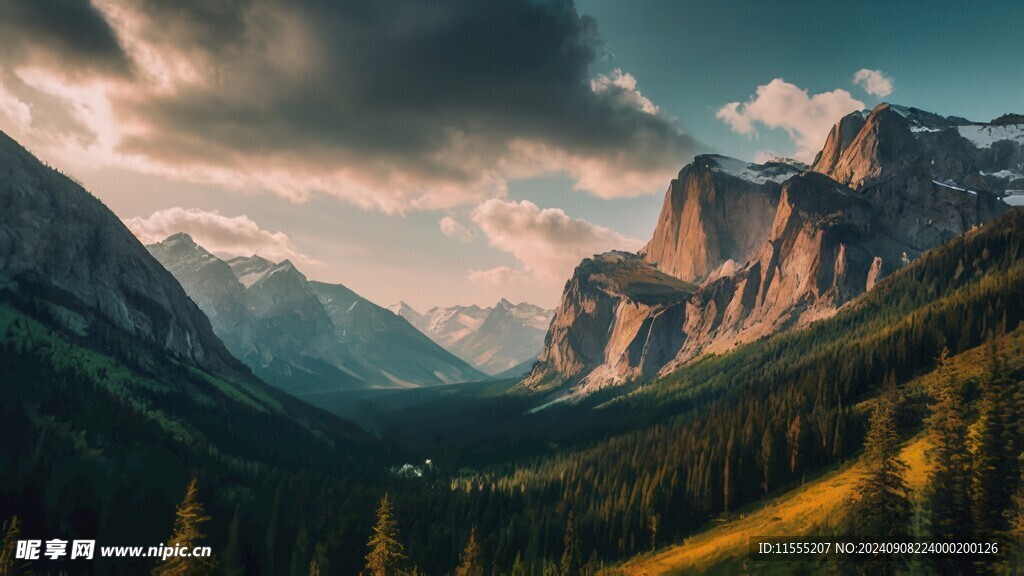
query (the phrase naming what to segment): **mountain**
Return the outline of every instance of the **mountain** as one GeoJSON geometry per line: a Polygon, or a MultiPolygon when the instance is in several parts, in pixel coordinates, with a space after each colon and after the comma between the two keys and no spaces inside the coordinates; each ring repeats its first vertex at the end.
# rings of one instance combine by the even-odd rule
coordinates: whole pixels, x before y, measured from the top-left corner
{"type": "Polygon", "coordinates": [[[233,353],[267,381],[299,395],[354,388],[432,385],[481,379],[483,375],[430,340],[405,321],[341,285],[309,281],[288,259],[277,264],[258,256],[233,258],[225,263],[184,234],[177,234],[147,248],[181,283],[187,292],[210,317],[214,330],[233,353]]]}
{"type": "Polygon", "coordinates": [[[644,250],[645,260],[656,265],[661,271],[686,281],[702,281],[716,272],[749,260],[760,247],[771,228],[779,199],[782,182],[800,172],[800,166],[778,162],[755,165],[718,155],[698,155],[670,184],[654,235],[644,250]]]}
{"type": "Polygon", "coordinates": [[[825,318],[925,251],[1005,212],[1024,182],[1024,122],[1010,114],[990,123],[977,123],[883,103],[871,111],[854,112],[837,122],[811,168],[783,160],[756,165],[716,155],[697,156],[670,185],[653,237],[637,258],[612,253],[583,261],[566,286],[538,364],[522,385],[535,390],[569,389],[585,392],[670,372],[704,354],[725,352],[734,346],[825,318]],[[637,305],[613,282],[600,285],[601,299],[628,303],[609,312],[599,306],[600,322],[580,310],[594,311],[593,278],[613,278],[621,274],[651,274],[638,263],[639,259],[660,273],[698,286],[677,292],[671,305],[646,308],[637,305]],[[640,339],[658,343],[657,354],[641,353],[640,339]],[[625,347],[620,326],[642,327],[628,332],[633,344],[625,347]]]}
{"type": "Polygon", "coordinates": [[[494,307],[482,308],[475,305],[470,306],[434,307],[422,315],[404,302],[389,307],[393,313],[402,317],[443,347],[487,374],[494,375],[505,372],[537,356],[543,346],[544,336],[550,323],[553,312],[528,303],[514,304],[503,298],[494,307]]]}
{"type": "MultiPolygon", "coordinates": [[[[71,179],[44,165],[5,134],[0,132],[0,279],[0,420],[0,434],[8,440],[0,448],[0,509],[21,519],[25,532],[67,539],[77,536],[142,545],[167,539],[175,507],[191,478],[197,477],[208,512],[227,523],[236,505],[252,506],[252,519],[264,529],[278,481],[301,491],[302,477],[321,475],[348,486],[358,476],[382,475],[381,445],[354,426],[263,383],[230,354],[197,304],[110,210],[71,179]]],[[[89,570],[97,574],[147,573],[154,567],[150,559],[97,559],[89,570]]],[[[218,309],[220,321],[230,322],[234,309],[218,309]]],[[[298,503],[285,493],[279,503],[290,508],[298,503]]],[[[319,502],[323,509],[338,509],[341,501],[319,502]]],[[[202,266],[202,258],[194,258],[182,266],[202,266]]],[[[281,526],[292,543],[295,528],[281,526]]],[[[345,537],[358,539],[356,527],[345,537]]]]}
{"type": "Polygon", "coordinates": [[[576,269],[565,290],[560,307],[556,311],[537,365],[524,383],[528,388],[540,388],[577,380],[584,389],[592,389],[655,373],[673,357],[681,342],[678,330],[674,334],[670,327],[679,325],[685,313],[685,306],[695,287],[658,270],[636,255],[623,252],[610,252],[583,261],[576,269]]]}

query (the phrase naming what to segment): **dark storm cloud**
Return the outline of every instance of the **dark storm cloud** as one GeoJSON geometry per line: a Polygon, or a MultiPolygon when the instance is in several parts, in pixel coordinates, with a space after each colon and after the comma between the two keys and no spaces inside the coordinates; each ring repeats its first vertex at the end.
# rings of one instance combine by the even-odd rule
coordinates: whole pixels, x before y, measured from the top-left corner
{"type": "MultiPolygon", "coordinates": [[[[662,115],[636,91],[633,77],[608,71],[595,88],[593,68],[603,49],[594,20],[578,14],[571,1],[475,0],[404,1],[250,0],[126,0],[119,5],[123,21],[112,20],[130,54],[158,55],[135,62],[145,71],[135,90],[121,94],[113,101],[118,117],[138,128],[120,142],[119,151],[175,166],[202,165],[251,173],[268,170],[320,177],[315,188],[338,187],[322,177],[341,170],[358,191],[394,189],[402,202],[466,187],[466,201],[500,193],[504,179],[555,170],[567,171],[581,187],[606,197],[651,192],[643,175],[664,177],[688,159],[694,145],[675,120],[662,115]]],[[[460,203],[436,198],[421,203],[421,207],[460,203]]],[[[116,37],[108,36],[112,56],[118,55],[116,37]]],[[[66,44],[84,33],[67,31],[66,44]]],[[[96,16],[96,11],[83,2],[78,8],[96,16]]]]}
{"type": "Polygon", "coordinates": [[[130,62],[119,43],[115,34],[101,13],[96,10],[89,0],[0,0],[0,48],[5,59],[27,60],[43,58],[51,66],[57,67],[70,74],[98,73],[126,76],[130,71],[130,62]]]}

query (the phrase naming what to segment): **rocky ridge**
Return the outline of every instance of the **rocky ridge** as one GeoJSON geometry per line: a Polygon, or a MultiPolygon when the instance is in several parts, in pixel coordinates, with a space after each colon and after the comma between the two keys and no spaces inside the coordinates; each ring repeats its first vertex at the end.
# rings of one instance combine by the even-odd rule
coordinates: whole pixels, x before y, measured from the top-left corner
{"type": "Polygon", "coordinates": [[[811,168],[784,161],[757,165],[715,155],[697,156],[670,185],[653,237],[638,258],[615,253],[585,260],[568,281],[538,364],[522,385],[533,390],[566,390],[583,393],[671,371],[705,353],[718,353],[777,331],[795,328],[828,316],[925,251],[1005,212],[1024,182],[1024,124],[1013,114],[985,124],[882,104],[871,111],[854,112],[836,123],[811,168]],[[638,262],[670,277],[699,285],[655,307],[642,308],[612,283],[593,281],[633,273],[642,266],[638,262]],[[658,354],[638,354],[621,329],[641,325],[645,341],[658,344],[658,354]]]}

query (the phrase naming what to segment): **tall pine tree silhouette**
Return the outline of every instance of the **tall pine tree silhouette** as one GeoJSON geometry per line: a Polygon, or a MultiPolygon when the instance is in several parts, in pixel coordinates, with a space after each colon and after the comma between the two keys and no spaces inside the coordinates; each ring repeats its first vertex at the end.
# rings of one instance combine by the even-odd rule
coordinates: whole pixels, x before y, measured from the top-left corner
{"type": "MultiPolygon", "coordinates": [[[[900,444],[896,421],[898,401],[893,377],[891,388],[887,383],[887,390],[877,400],[871,415],[869,429],[865,442],[865,455],[866,473],[857,489],[859,500],[852,514],[851,536],[862,542],[900,542],[908,540],[908,526],[912,510],[904,477],[907,466],[899,457],[900,444]]],[[[868,561],[859,568],[869,574],[891,574],[900,566],[888,560],[868,561]]]]}
{"type": "Polygon", "coordinates": [[[188,549],[189,556],[181,556],[175,555],[162,562],[151,572],[152,576],[205,576],[213,573],[216,567],[216,561],[212,558],[191,555],[194,549],[199,546],[205,536],[201,530],[202,525],[210,520],[198,498],[197,480],[193,478],[186,491],[183,501],[178,505],[172,535],[166,546],[174,548],[188,549]]]}
{"type": "Polygon", "coordinates": [[[474,526],[471,531],[469,539],[460,559],[460,563],[455,572],[455,576],[483,576],[484,569],[481,550],[476,538],[476,529],[474,526]]]}
{"type": "Polygon", "coordinates": [[[400,540],[397,523],[389,497],[385,494],[381,501],[377,511],[377,522],[374,528],[374,532],[368,543],[370,550],[366,557],[367,562],[366,567],[367,576],[397,576],[400,572],[401,565],[405,559],[404,548],[400,540]]]}

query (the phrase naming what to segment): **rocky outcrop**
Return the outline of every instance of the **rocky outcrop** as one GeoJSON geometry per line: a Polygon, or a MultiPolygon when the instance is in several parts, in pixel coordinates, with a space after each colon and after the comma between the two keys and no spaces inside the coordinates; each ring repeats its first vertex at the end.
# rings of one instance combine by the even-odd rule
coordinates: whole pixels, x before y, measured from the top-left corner
{"type": "Polygon", "coordinates": [[[1015,186],[1024,184],[1024,126],[1014,114],[986,124],[882,103],[875,110],[851,113],[833,127],[824,146],[809,171],[788,163],[750,164],[719,156],[697,156],[670,185],[654,236],[641,255],[652,267],[639,273],[638,260],[616,252],[585,260],[568,283],[536,369],[522,383],[533,390],[569,387],[579,393],[669,372],[703,354],[725,352],[733,346],[832,315],[841,306],[874,287],[885,276],[930,249],[1006,211],[1015,186]],[[698,289],[652,306],[631,299],[623,282],[603,280],[650,273],[655,269],[676,279],[700,282],[698,289]]]}
{"type": "Polygon", "coordinates": [[[702,282],[729,262],[744,263],[756,252],[768,234],[779,197],[780,182],[800,171],[791,165],[776,162],[763,165],[749,164],[719,155],[704,155],[697,157],[679,173],[679,177],[672,181],[666,194],[660,217],[652,238],[644,250],[644,258],[665,273],[690,282],[702,282]]]}
{"type": "Polygon", "coordinates": [[[523,384],[530,389],[552,389],[571,382],[589,391],[631,380],[644,375],[652,375],[676,356],[685,339],[681,329],[686,300],[693,294],[694,287],[655,268],[636,255],[623,252],[609,252],[583,261],[575,270],[565,289],[561,304],[556,310],[538,363],[523,384]]]}
{"type": "Polygon", "coordinates": [[[173,355],[215,370],[244,370],[219,341],[205,315],[187,295],[175,278],[147,253],[146,249],[108,208],[71,179],[44,165],[6,135],[0,132],[0,227],[0,292],[45,300],[54,319],[65,323],[69,330],[97,341],[125,335],[160,348],[173,355]]]}

